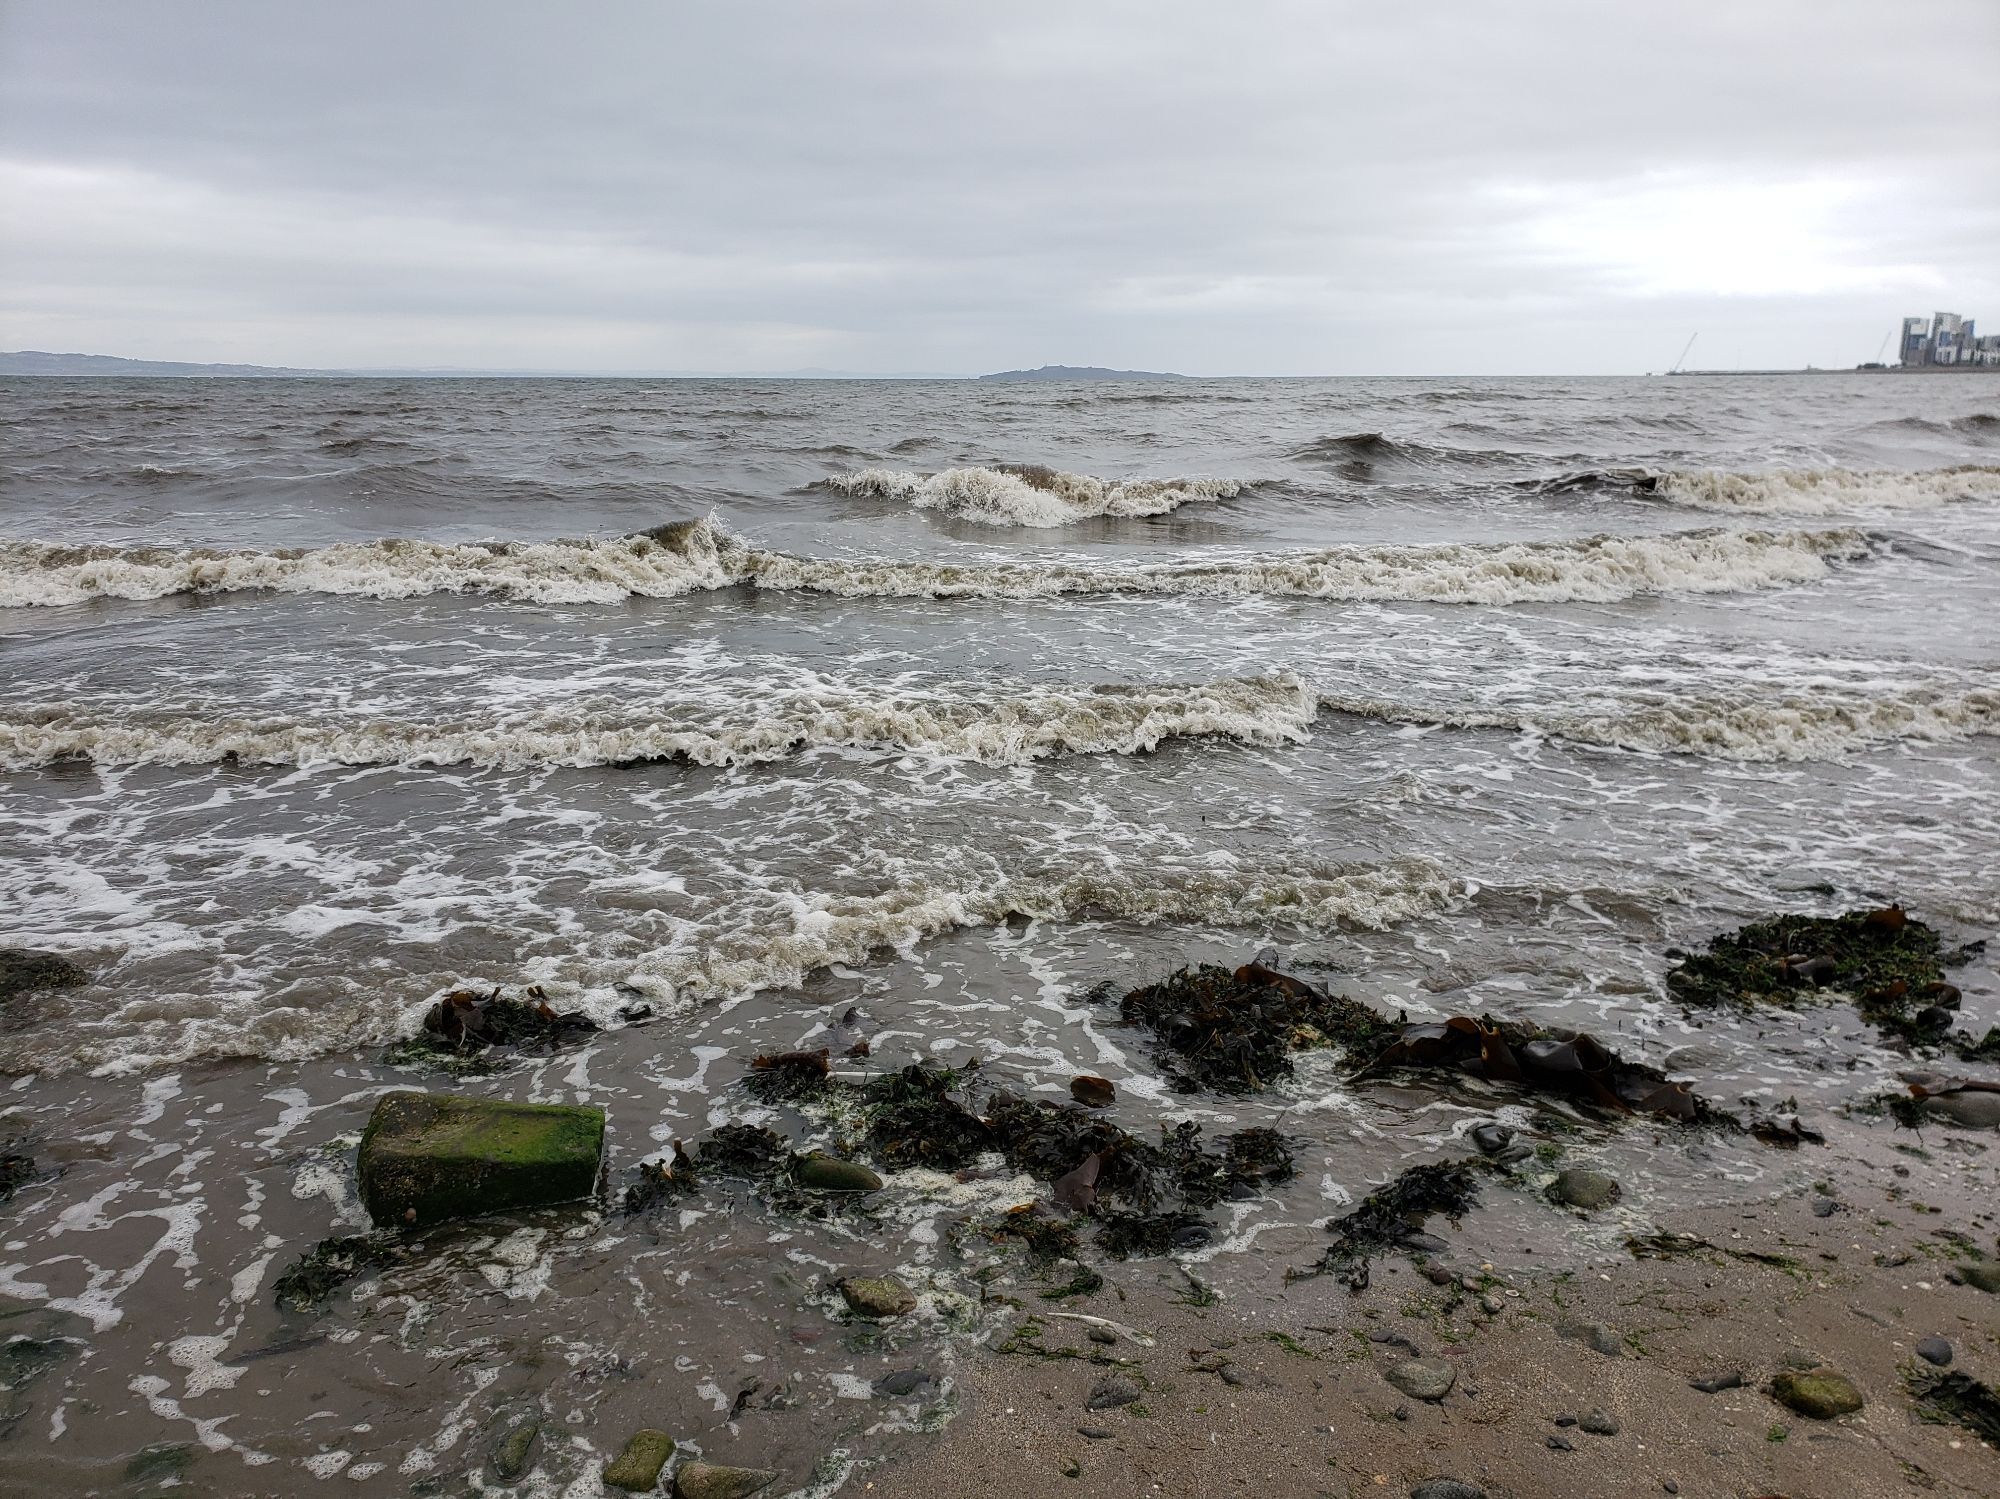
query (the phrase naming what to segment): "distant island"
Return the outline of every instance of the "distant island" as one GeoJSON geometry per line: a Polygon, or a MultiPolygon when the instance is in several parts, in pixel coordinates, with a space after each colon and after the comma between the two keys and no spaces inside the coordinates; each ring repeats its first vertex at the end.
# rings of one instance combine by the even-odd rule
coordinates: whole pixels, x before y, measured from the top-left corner
{"type": "Polygon", "coordinates": [[[0,375],[61,376],[123,376],[213,378],[301,377],[329,376],[338,372],[252,365],[143,360],[104,355],[34,351],[0,352],[0,375]]]}
{"type": "Polygon", "coordinates": [[[977,377],[980,381],[1001,382],[1049,381],[1155,381],[1178,380],[1189,378],[1176,373],[1113,369],[1101,367],[1078,367],[1059,365],[1046,365],[1036,369],[1018,369],[987,374],[977,377]]]}

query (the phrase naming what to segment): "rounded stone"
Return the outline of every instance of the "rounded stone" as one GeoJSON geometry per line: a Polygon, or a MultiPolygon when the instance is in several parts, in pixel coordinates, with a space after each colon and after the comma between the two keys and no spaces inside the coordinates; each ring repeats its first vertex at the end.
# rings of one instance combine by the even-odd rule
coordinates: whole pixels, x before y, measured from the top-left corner
{"type": "Polygon", "coordinates": [[[1959,1266],[1958,1273],[1965,1283],[1986,1293],[2000,1295],[2000,1263],[1973,1263],[1959,1266]]]}
{"type": "Polygon", "coordinates": [[[779,1475],[773,1470],[743,1468],[689,1461],[676,1472],[674,1492],[678,1499],[746,1499],[771,1485],[779,1475]]]}
{"type": "Polygon", "coordinates": [[[1486,1499],[1486,1492],[1477,1485],[1450,1478],[1434,1478],[1420,1483],[1410,1490],[1410,1499],[1486,1499]]]}
{"type": "Polygon", "coordinates": [[[1783,1371],[1773,1379],[1770,1389],[1772,1396],[1782,1404],[1802,1415],[1815,1420],[1828,1420],[1860,1410],[1865,1402],[1859,1391],[1847,1377],[1830,1368],[1823,1367],[1807,1371],[1783,1371]]]}
{"type": "Polygon", "coordinates": [[[1950,1366],[1954,1358],[1954,1350],[1949,1340],[1936,1336],[1929,1336],[1920,1340],[1915,1346],[1916,1354],[1930,1364],[1940,1367],[1950,1366]]]}
{"type": "Polygon", "coordinates": [[[1614,1203],[1621,1197],[1622,1190],[1618,1182],[1607,1174],[1583,1168],[1570,1168],[1561,1172],[1547,1187],[1546,1194],[1551,1201],[1589,1211],[1614,1203]]]}
{"type": "Polygon", "coordinates": [[[879,1175],[864,1165],[817,1152],[813,1152],[799,1158],[794,1164],[793,1177],[800,1186],[821,1191],[859,1193],[879,1190],[883,1184],[879,1175]]]}
{"type": "Polygon", "coordinates": [[[642,1429],[629,1438],[619,1456],[605,1467],[602,1478],[605,1485],[635,1493],[647,1493],[656,1488],[661,1470],[674,1452],[676,1444],[666,1433],[652,1429],[642,1429]]]}
{"type": "Polygon", "coordinates": [[[849,1308],[858,1314],[877,1319],[887,1319],[902,1316],[913,1310],[917,1303],[916,1295],[905,1283],[893,1276],[877,1277],[853,1277],[839,1282],[839,1289],[849,1308]]]}
{"type": "Polygon", "coordinates": [[[1593,1408],[1580,1417],[1578,1423],[1581,1429],[1588,1433],[1601,1436],[1616,1436],[1620,1430],[1619,1424],[1614,1417],[1600,1408],[1593,1408]]]}
{"type": "Polygon", "coordinates": [[[1383,1378],[1402,1393],[1416,1399],[1433,1402],[1442,1400],[1456,1382],[1456,1371],[1451,1365],[1418,1359],[1410,1359],[1389,1366],[1383,1370],[1383,1378]]]}

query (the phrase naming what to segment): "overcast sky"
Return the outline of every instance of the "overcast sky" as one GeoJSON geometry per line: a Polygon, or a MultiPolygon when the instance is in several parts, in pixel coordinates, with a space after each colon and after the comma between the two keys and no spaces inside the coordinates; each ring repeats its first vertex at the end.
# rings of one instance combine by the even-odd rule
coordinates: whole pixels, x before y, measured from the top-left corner
{"type": "Polygon", "coordinates": [[[300,365],[969,372],[1062,361],[1221,374],[1631,372],[1666,368],[1696,330],[1696,366],[1848,364],[1873,357],[1900,316],[1957,309],[2000,331],[2000,0],[1525,0],[1065,3],[446,3],[0,0],[0,347],[300,365]]]}

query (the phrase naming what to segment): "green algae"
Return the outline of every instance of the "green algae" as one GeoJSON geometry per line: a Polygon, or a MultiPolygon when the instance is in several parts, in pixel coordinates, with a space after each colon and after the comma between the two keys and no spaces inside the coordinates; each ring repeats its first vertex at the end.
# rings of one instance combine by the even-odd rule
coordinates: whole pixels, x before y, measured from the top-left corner
{"type": "Polygon", "coordinates": [[[394,1092],[380,1098],[361,1141],[356,1167],[363,1201],[377,1225],[416,1225],[577,1199],[595,1191],[603,1148],[604,1113],[596,1108],[531,1104],[411,1092],[394,1092]]]}

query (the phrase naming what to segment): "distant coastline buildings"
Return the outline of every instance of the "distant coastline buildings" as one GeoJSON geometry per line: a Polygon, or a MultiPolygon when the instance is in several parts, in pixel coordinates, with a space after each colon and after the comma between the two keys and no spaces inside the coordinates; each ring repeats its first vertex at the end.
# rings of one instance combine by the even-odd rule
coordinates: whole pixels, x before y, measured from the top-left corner
{"type": "Polygon", "coordinates": [[[1973,365],[2000,366],[2000,335],[1977,336],[1973,319],[1947,312],[1936,312],[1932,318],[1912,317],[1903,319],[1899,361],[1904,368],[1973,365]]]}

